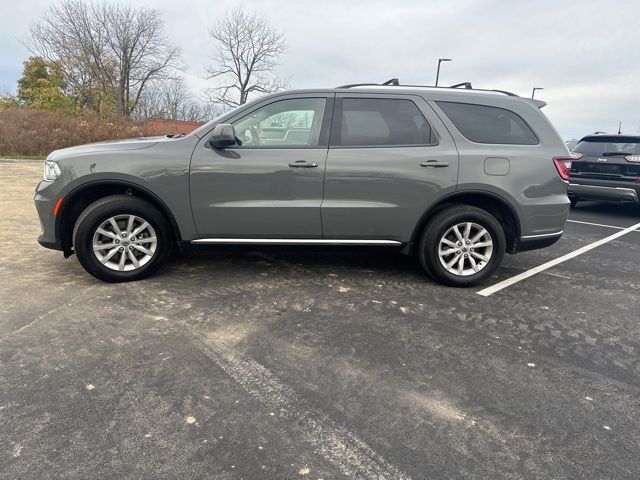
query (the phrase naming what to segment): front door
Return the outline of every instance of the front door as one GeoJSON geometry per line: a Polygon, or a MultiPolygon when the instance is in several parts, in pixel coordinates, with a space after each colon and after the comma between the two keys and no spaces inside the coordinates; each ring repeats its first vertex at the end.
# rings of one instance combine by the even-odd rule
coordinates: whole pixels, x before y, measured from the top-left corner
{"type": "Polygon", "coordinates": [[[191,163],[190,180],[192,211],[200,238],[322,238],[320,214],[330,118],[333,96],[321,95],[296,95],[281,99],[270,99],[230,120],[242,144],[222,149],[212,149],[206,135],[194,150],[191,163]]]}

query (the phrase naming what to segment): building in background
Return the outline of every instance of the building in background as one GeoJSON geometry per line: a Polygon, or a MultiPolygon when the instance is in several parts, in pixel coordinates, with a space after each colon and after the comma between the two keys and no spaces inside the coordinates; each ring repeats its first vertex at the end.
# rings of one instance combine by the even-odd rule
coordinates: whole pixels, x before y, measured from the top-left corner
{"type": "Polygon", "coordinates": [[[184,133],[184,134],[188,133],[204,124],[204,122],[170,120],[155,118],[146,121],[147,131],[152,135],[164,135],[184,133]]]}

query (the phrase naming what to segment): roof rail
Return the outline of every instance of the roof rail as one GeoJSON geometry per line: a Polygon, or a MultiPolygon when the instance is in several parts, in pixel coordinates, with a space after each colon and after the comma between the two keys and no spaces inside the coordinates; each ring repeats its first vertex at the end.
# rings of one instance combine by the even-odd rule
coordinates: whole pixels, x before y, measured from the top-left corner
{"type": "Polygon", "coordinates": [[[340,89],[347,89],[355,87],[366,86],[380,86],[380,84],[374,83],[356,83],[352,84],[342,85],[335,88],[340,89]]]}
{"type": "Polygon", "coordinates": [[[511,96],[518,97],[518,95],[514,93],[508,91],[495,89],[489,90],[492,91],[505,94],[506,95],[511,96]]]}
{"type": "Polygon", "coordinates": [[[392,78],[381,84],[375,83],[357,83],[344,85],[336,87],[338,89],[347,89],[356,87],[371,86],[394,86],[417,87],[430,88],[447,89],[464,87],[466,89],[477,91],[493,92],[515,97],[520,97],[516,94],[508,91],[496,89],[483,89],[473,88],[471,82],[463,82],[450,86],[410,85],[401,85],[397,78],[392,78]]]}
{"type": "Polygon", "coordinates": [[[344,85],[336,87],[336,88],[341,89],[345,89],[362,86],[400,86],[399,80],[396,78],[392,78],[380,84],[374,83],[357,83],[344,85]]]}

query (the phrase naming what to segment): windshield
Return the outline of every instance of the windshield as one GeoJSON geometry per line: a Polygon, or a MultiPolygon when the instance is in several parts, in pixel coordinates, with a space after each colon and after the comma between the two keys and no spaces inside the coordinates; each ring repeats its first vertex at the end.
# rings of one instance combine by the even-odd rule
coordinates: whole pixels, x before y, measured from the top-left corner
{"type": "Polygon", "coordinates": [[[596,137],[586,138],[582,140],[574,147],[573,151],[588,156],[617,156],[636,155],[640,154],[640,138],[616,136],[614,137],[596,137]]]}

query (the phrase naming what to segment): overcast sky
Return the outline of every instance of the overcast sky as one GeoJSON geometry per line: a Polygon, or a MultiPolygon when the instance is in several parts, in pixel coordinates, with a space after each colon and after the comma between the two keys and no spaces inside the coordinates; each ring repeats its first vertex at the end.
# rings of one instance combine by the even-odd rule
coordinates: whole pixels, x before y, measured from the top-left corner
{"type": "MultiPolygon", "coordinates": [[[[207,29],[229,9],[239,4],[266,17],[278,28],[284,31],[289,48],[280,65],[280,75],[288,79],[293,88],[328,87],[357,82],[381,82],[396,76],[403,83],[434,84],[438,56],[452,58],[453,62],[442,64],[440,85],[471,81],[475,87],[509,90],[530,97],[532,86],[545,87],[535,96],[549,102],[544,111],[566,140],[599,130],[615,132],[621,120],[624,133],[640,134],[640,0],[589,1],[551,0],[528,1],[508,0],[380,0],[348,1],[266,0],[262,1],[204,0],[134,0],[129,3],[160,9],[164,17],[168,34],[174,43],[182,48],[188,84],[199,96],[209,83],[204,78],[212,46],[207,29]]],[[[30,23],[44,14],[51,2],[47,0],[4,0],[0,21],[0,90],[14,90],[29,51],[19,42],[25,38],[30,23]]]]}

